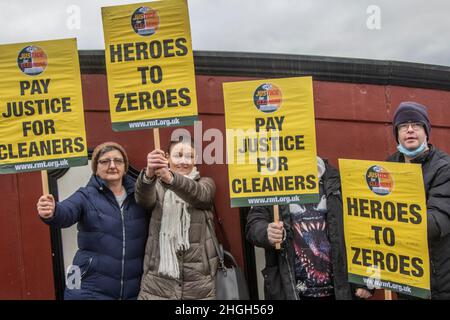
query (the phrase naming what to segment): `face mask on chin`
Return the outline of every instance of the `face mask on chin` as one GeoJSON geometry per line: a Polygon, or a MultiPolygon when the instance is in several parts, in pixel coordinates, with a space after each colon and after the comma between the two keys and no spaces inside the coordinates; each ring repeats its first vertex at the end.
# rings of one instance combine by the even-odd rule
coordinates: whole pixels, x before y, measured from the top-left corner
{"type": "Polygon", "coordinates": [[[425,150],[427,145],[427,141],[424,141],[422,145],[421,145],[417,148],[413,150],[409,150],[399,143],[397,147],[397,150],[406,156],[410,158],[414,158],[419,155],[425,150]]]}

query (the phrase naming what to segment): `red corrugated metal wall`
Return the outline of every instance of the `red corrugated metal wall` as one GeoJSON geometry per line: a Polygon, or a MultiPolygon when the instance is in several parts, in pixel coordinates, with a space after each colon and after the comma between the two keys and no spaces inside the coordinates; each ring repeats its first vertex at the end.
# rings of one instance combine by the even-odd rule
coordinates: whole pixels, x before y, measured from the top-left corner
{"type": "MultiPolygon", "coordinates": [[[[338,157],[346,158],[382,160],[395,149],[395,143],[389,123],[393,112],[400,101],[414,100],[429,106],[429,113],[433,128],[431,134],[431,143],[450,153],[450,92],[437,90],[408,88],[404,87],[314,81],[314,92],[318,153],[336,166],[338,157]]],[[[40,173],[28,173],[17,175],[0,175],[0,193],[3,197],[0,206],[0,299],[51,299],[55,298],[49,230],[37,217],[35,210],[35,203],[41,192],[40,173]]],[[[90,148],[105,140],[113,140],[122,144],[128,151],[131,163],[136,169],[144,166],[147,152],[153,148],[153,139],[151,130],[118,133],[112,132],[109,118],[106,75],[86,74],[82,76],[87,139],[90,148]]],[[[239,210],[229,208],[228,176],[226,164],[200,166],[201,174],[213,177],[217,185],[216,203],[218,214],[223,222],[232,252],[237,258],[239,264],[243,265],[243,254],[239,210]]],[[[251,79],[234,77],[197,76],[197,86],[200,118],[202,122],[203,132],[210,128],[217,128],[224,132],[222,82],[251,79]]],[[[162,129],[161,134],[161,146],[165,145],[173,129],[162,129]]]]}

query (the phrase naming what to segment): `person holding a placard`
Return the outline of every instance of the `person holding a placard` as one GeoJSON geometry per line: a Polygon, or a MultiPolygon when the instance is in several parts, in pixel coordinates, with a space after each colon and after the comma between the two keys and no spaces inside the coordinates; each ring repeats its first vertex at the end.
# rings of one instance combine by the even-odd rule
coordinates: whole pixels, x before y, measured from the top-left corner
{"type": "Polygon", "coordinates": [[[212,218],[213,212],[215,189],[214,181],[207,177],[201,177],[195,166],[195,151],[192,139],[181,136],[179,140],[171,141],[166,155],[162,150],[156,149],[149,153],[147,157],[147,166],[141,173],[136,184],[136,198],[138,203],[152,211],[152,215],[144,262],[144,273],[138,299],[146,300],[161,299],[215,299],[215,276],[217,271],[218,259],[214,246],[213,239],[208,227],[206,217],[212,218]]]}
{"type": "MultiPolygon", "coordinates": [[[[393,117],[393,132],[398,144],[396,153],[390,156],[386,161],[422,164],[422,168],[427,204],[427,221],[430,262],[431,299],[450,299],[450,156],[429,143],[429,138],[431,127],[426,107],[416,102],[401,102],[393,117]]],[[[399,295],[403,298],[407,296],[399,295]]]]}
{"type": "Polygon", "coordinates": [[[62,228],[67,228],[78,222],[78,250],[75,255],[71,269],[67,277],[67,284],[64,294],[64,299],[68,300],[115,299],[136,299],[139,291],[145,247],[148,231],[149,214],[143,208],[136,203],[134,195],[134,181],[126,175],[128,168],[128,157],[122,146],[113,142],[107,142],[97,146],[94,150],[92,156],[92,166],[93,174],[86,187],[81,188],[64,201],[55,203],[54,197],[50,194],[41,196],[38,201],[37,208],[39,215],[46,224],[62,228]]]}
{"type": "Polygon", "coordinates": [[[344,241],[342,209],[342,200],[340,190],[340,180],[338,171],[318,157],[319,188],[321,199],[318,204],[293,204],[280,206],[280,222],[273,223],[273,209],[269,206],[252,206],[247,218],[246,235],[248,240],[254,245],[265,249],[266,267],[262,272],[264,276],[265,299],[310,300],[349,300],[353,298],[369,298],[373,293],[366,288],[350,285],[347,279],[347,266],[344,241]],[[281,243],[281,250],[274,249],[276,243],[281,243]]]}

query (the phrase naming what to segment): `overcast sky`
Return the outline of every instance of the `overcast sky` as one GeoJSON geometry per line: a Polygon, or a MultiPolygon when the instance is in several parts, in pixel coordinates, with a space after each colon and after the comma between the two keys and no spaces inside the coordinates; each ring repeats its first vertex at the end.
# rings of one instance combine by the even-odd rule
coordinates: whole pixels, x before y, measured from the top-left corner
{"type": "MultiPolygon", "coordinates": [[[[450,66],[450,0],[444,0],[241,0],[188,0],[190,15],[192,37],[194,50],[263,52],[363,58],[417,62],[450,66]]],[[[135,0],[0,0],[0,44],[77,37],[79,49],[104,49],[104,44],[100,8],[104,6],[148,2],[135,0]],[[79,16],[79,25],[67,25],[74,22],[73,16],[79,16]]]]}

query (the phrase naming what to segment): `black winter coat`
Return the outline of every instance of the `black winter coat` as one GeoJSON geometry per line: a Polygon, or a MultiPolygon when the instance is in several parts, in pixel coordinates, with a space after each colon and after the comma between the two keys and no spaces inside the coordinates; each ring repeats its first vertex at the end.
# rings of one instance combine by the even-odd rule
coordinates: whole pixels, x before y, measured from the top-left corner
{"type": "MultiPolygon", "coordinates": [[[[420,163],[422,167],[423,176],[426,195],[427,209],[428,242],[429,248],[431,276],[430,274],[431,286],[431,299],[450,299],[450,156],[447,154],[429,145],[430,150],[419,156],[411,161],[413,163],[420,163]]],[[[388,158],[387,161],[396,162],[405,162],[404,155],[398,152],[388,158]]]]}
{"type": "MultiPolygon", "coordinates": [[[[273,207],[269,206],[258,206],[252,207],[247,217],[246,232],[247,239],[254,245],[265,249],[266,267],[262,271],[264,278],[265,299],[284,299],[293,300],[298,299],[295,287],[295,277],[294,270],[295,252],[293,244],[294,233],[292,228],[291,215],[289,210],[289,206],[284,205],[280,207],[280,218],[283,222],[284,227],[286,231],[286,240],[282,244],[281,250],[277,250],[268,242],[267,229],[269,223],[273,222],[273,207]]],[[[324,189],[327,200],[327,204],[328,212],[327,217],[328,235],[331,246],[335,298],[339,300],[347,300],[352,299],[352,295],[353,287],[348,283],[347,274],[347,264],[343,228],[343,219],[342,198],[340,190],[340,180],[338,171],[326,163],[326,170],[323,177],[324,189]]]]}

